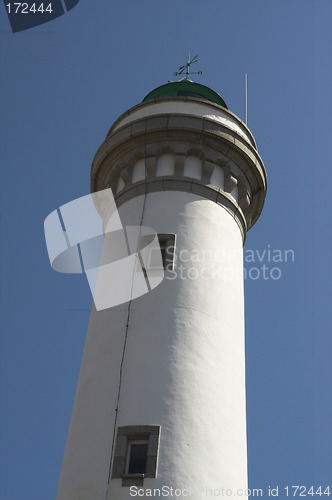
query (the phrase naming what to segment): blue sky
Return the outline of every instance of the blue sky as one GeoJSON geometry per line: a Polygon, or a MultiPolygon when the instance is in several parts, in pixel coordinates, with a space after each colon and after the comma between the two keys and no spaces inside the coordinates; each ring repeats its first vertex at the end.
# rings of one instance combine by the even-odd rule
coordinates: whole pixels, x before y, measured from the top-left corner
{"type": "MultiPolygon", "coordinates": [[[[54,500],[55,496],[88,322],[91,297],[85,276],[57,274],[50,268],[43,233],[43,220],[54,209],[89,192],[91,160],[113,122],[123,111],[140,102],[148,92],[172,78],[172,73],[185,63],[189,49],[200,60],[192,69],[204,71],[196,80],[221,93],[231,111],[243,118],[243,75],[247,71],[249,83],[248,125],[253,133],[268,173],[268,193],[262,216],[247,237],[246,250],[294,250],[294,262],[262,262],[281,271],[281,279],[246,279],[245,286],[249,488],[279,487],[279,497],[285,497],[285,485],[332,486],[332,224],[331,220],[332,144],[332,3],[327,0],[301,0],[270,2],[263,0],[188,0],[163,2],[159,0],[83,0],[67,14],[47,24],[13,35],[4,8],[0,4],[1,132],[1,403],[0,500],[54,500]]],[[[246,264],[247,270],[263,265],[257,260],[246,264]]]]}

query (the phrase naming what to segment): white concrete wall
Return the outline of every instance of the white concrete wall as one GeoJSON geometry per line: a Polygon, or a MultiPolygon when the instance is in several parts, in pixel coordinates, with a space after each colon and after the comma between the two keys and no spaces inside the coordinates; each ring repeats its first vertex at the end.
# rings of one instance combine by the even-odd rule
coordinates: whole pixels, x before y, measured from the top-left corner
{"type": "Polygon", "coordinates": [[[198,158],[193,156],[189,156],[185,158],[183,176],[185,177],[189,177],[201,180],[202,174],[202,161],[198,158]]]}
{"type": "Polygon", "coordinates": [[[165,176],[174,175],[174,156],[171,154],[165,154],[161,156],[160,156],[157,161],[157,165],[156,176],[165,176]]]}
{"type": "Polygon", "coordinates": [[[164,102],[153,103],[148,101],[143,103],[142,107],[134,108],[131,114],[125,113],[122,119],[120,118],[115,127],[114,131],[132,121],[148,116],[167,113],[187,114],[209,119],[223,124],[227,127],[236,132],[255,148],[254,140],[250,136],[245,125],[234,115],[226,110],[216,108],[213,104],[210,105],[206,103],[194,102],[190,101],[182,102],[178,100],[168,100],[164,102]]]}
{"type": "MultiPolygon", "coordinates": [[[[192,500],[203,500],[207,496],[199,488],[232,488],[235,497],[237,489],[247,487],[244,330],[244,308],[242,266],[242,242],[239,228],[229,213],[213,202],[192,194],[177,192],[163,192],[150,194],[131,200],[119,208],[123,224],[131,225],[140,224],[144,205],[143,225],[153,227],[159,233],[173,233],[177,234],[176,249],[177,259],[173,273],[156,289],[131,303],[127,341],[124,358],[117,425],[161,425],[158,473],[157,479],[144,479],[144,488],[168,486],[175,488],[192,488],[192,500]]],[[[89,327],[58,491],[57,500],[106,500],[106,496],[120,368],[128,315],[128,303],[115,308],[91,314],[89,327]]],[[[127,500],[131,497],[129,487],[122,487],[120,478],[110,480],[108,500],[127,500]]]]}
{"type": "Polygon", "coordinates": [[[216,165],[215,164],[214,169],[210,181],[211,184],[221,189],[222,190],[224,190],[224,172],[222,168],[220,166],[216,165]]]}
{"type": "MultiPolygon", "coordinates": [[[[132,175],[132,183],[145,179],[145,160],[143,159],[141,159],[134,165],[132,175]]],[[[124,188],[124,183],[123,186],[124,188]]]]}

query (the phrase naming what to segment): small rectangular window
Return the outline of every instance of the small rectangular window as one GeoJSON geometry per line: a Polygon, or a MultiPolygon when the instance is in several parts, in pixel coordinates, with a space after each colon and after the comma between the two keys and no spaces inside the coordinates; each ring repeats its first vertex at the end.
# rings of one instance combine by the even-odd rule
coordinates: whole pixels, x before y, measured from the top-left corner
{"type": "Polygon", "coordinates": [[[159,446],[160,426],[152,425],[139,425],[135,426],[118,427],[112,468],[112,479],[122,479],[122,486],[142,486],[145,478],[152,478],[157,477],[157,466],[159,446]]]}
{"type": "MultiPolygon", "coordinates": [[[[172,271],[174,268],[176,234],[157,234],[158,241],[156,240],[154,246],[151,241],[151,236],[142,236],[140,240],[141,262],[140,263],[144,268],[146,272],[150,271],[155,272],[159,271],[163,269],[166,271],[172,271]],[[148,252],[143,251],[149,244],[148,252]]],[[[137,265],[137,270],[141,269],[139,265],[137,265]]]]}
{"type": "Polygon", "coordinates": [[[148,447],[148,442],[140,441],[129,441],[128,445],[127,460],[127,474],[145,474],[146,472],[147,459],[148,447]]]}
{"type": "Polygon", "coordinates": [[[170,271],[174,269],[175,242],[176,238],[176,234],[157,234],[158,238],[161,252],[162,260],[164,269],[170,271]]]}

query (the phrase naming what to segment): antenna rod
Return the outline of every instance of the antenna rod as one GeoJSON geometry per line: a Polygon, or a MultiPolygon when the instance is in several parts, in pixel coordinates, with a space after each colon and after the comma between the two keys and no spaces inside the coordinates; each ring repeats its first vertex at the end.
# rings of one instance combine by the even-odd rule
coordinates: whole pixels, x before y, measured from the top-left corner
{"type": "Polygon", "coordinates": [[[248,82],[247,73],[245,73],[245,123],[247,126],[248,116],[248,82]]]}
{"type": "Polygon", "coordinates": [[[189,79],[190,69],[189,71],[190,65],[190,50],[189,52],[187,65],[186,72],[186,79],[189,79]]]}

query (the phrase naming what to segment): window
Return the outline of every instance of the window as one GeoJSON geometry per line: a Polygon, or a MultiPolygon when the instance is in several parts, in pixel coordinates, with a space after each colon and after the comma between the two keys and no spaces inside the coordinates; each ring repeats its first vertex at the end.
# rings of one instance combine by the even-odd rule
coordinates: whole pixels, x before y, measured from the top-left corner
{"type": "Polygon", "coordinates": [[[160,426],[148,426],[141,425],[137,426],[126,426],[118,428],[117,433],[112,470],[112,479],[122,479],[122,486],[142,486],[145,477],[152,478],[157,477],[157,464],[160,430],[160,426]]]}
{"type": "Polygon", "coordinates": [[[148,447],[148,440],[142,441],[137,440],[128,442],[127,459],[127,465],[126,470],[127,474],[145,474],[146,472],[147,459],[148,447]]]}
{"type": "Polygon", "coordinates": [[[142,267],[147,271],[160,271],[162,268],[166,271],[172,271],[174,267],[175,244],[176,236],[175,234],[157,234],[159,244],[151,245],[152,235],[140,237],[140,249],[142,262],[141,263],[142,267]],[[145,254],[145,248],[150,245],[148,250],[145,254]],[[161,259],[159,258],[161,253],[161,259]]]}
{"type": "Polygon", "coordinates": [[[174,268],[175,241],[176,237],[175,234],[158,234],[158,238],[161,252],[162,260],[164,269],[172,271],[174,268]]]}

